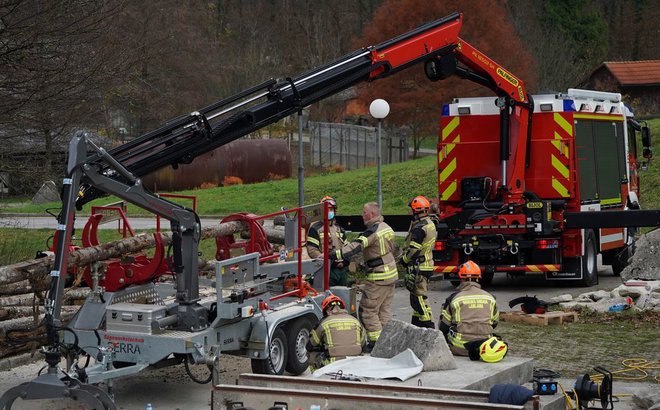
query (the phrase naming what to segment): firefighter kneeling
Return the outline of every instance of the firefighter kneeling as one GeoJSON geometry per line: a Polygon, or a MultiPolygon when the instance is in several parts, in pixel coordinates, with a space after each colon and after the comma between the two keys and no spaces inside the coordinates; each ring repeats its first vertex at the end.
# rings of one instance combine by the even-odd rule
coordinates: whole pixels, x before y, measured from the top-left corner
{"type": "Polygon", "coordinates": [[[337,360],[350,356],[359,356],[362,352],[362,348],[365,342],[365,331],[358,319],[345,312],[345,302],[335,295],[331,294],[321,303],[324,317],[316,328],[311,333],[307,348],[309,354],[310,371],[314,371],[337,360]]]}
{"type": "Polygon", "coordinates": [[[497,362],[503,359],[507,352],[507,345],[498,337],[492,333],[499,320],[499,314],[495,298],[489,293],[483,290],[477,282],[481,277],[481,271],[478,265],[472,261],[468,261],[460,266],[458,275],[462,283],[458,286],[457,291],[448,297],[443,306],[439,328],[444,333],[452,353],[462,356],[469,356],[471,360],[482,360],[486,362],[497,362]]]}

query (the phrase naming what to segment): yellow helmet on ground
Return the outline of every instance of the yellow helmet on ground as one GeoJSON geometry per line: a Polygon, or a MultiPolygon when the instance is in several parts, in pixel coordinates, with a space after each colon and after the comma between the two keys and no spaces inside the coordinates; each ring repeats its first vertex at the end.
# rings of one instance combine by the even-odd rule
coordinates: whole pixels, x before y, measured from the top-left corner
{"type": "Polygon", "coordinates": [[[507,344],[498,338],[493,336],[488,339],[482,343],[479,349],[480,359],[486,362],[493,363],[501,361],[505,356],[507,354],[508,348],[507,344]]]}

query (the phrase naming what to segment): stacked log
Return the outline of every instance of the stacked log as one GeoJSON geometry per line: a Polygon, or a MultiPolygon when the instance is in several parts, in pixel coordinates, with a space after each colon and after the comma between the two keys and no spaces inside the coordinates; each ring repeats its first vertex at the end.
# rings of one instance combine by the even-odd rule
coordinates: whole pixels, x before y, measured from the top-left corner
{"type": "MultiPolygon", "coordinates": [[[[46,342],[44,326],[40,326],[44,316],[43,307],[44,292],[50,287],[50,277],[49,273],[53,266],[54,257],[45,257],[0,267],[0,359],[28,351],[33,351],[46,342]],[[7,332],[14,336],[21,336],[34,340],[29,343],[18,343],[7,336],[7,332]]],[[[124,255],[136,253],[155,246],[155,240],[153,235],[142,234],[92,247],[80,249],[70,253],[67,260],[69,269],[81,269],[93,263],[98,263],[100,271],[104,270],[104,261],[124,255]]],[[[78,287],[65,289],[61,316],[63,323],[68,323],[90,292],[89,288],[78,287]]],[[[200,240],[213,239],[219,236],[231,235],[246,229],[241,221],[233,221],[202,229],[200,240]]],[[[202,271],[213,267],[212,263],[200,259],[198,267],[202,271]]],[[[163,246],[168,246],[172,239],[172,233],[162,233],[163,246]]]]}

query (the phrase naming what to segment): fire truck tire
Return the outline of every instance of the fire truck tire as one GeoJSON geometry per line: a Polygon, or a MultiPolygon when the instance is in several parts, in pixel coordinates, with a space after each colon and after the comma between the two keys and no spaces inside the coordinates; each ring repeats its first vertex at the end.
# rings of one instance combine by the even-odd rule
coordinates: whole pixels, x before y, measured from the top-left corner
{"type": "Polygon", "coordinates": [[[597,248],[595,236],[593,230],[585,230],[585,252],[581,258],[583,276],[580,282],[581,285],[587,287],[599,284],[598,283],[597,256],[597,248]]]}
{"type": "Polygon", "coordinates": [[[286,367],[287,357],[287,349],[288,345],[286,335],[280,326],[274,330],[268,346],[269,350],[269,356],[265,359],[252,359],[251,362],[252,371],[257,374],[278,375],[282,375],[286,367]]]}
{"type": "Polygon", "coordinates": [[[614,276],[620,276],[622,272],[629,264],[628,260],[634,256],[635,252],[635,243],[630,244],[626,248],[613,264],[611,265],[613,272],[614,276]]]}
{"type": "Polygon", "coordinates": [[[306,347],[309,339],[312,326],[310,322],[307,318],[302,317],[294,320],[290,325],[287,332],[289,346],[288,347],[288,357],[286,365],[286,371],[294,375],[301,375],[308,367],[308,353],[306,347]]]}
{"type": "Polygon", "coordinates": [[[483,272],[482,275],[481,279],[479,281],[480,285],[483,286],[489,286],[492,282],[494,278],[494,272],[483,272]]]}

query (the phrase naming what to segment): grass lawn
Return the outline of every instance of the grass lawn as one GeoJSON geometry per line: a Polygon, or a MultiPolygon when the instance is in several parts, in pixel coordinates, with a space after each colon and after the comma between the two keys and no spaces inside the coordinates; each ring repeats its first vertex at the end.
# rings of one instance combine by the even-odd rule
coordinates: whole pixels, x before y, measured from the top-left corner
{"type": "Polygon", "coordinates": [[[651,376],[644,382],[653,382],[653,375],[660,377],[660,367],[657,362],[659,360],[660,342],[658,338],[658,327],[660,323],[660,312],[647,311],[642,312],[600,313],[582,311],[578,322],[563,325],[535,326],[525,324],[501,322],[496,330],[509,344],[509,351],[511,355],[534,358],[536,367],[550,369],[560,372],[563,377],[574,377],[586,373],[592,373],[592,368],[599,365],[611,371],[623,369],[622,361],[626,359],[642,359],[648,362],[656,362],[654,370],[649,370],[651,376]]]}

